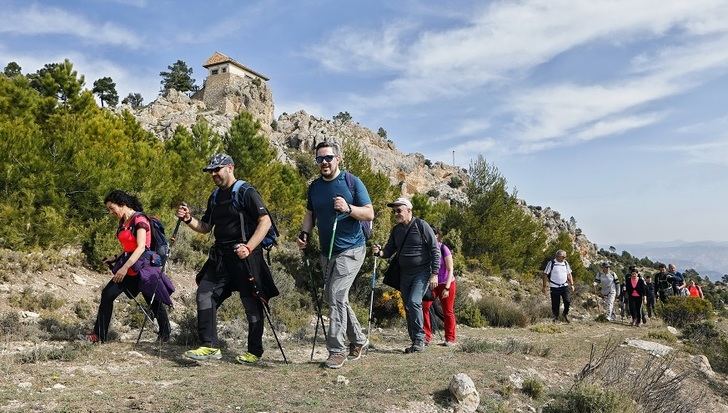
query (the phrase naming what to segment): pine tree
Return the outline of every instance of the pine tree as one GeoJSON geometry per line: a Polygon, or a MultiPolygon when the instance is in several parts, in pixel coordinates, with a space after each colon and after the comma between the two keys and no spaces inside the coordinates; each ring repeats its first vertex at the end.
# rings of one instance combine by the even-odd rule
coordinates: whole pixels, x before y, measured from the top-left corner
{"type": "Polygon", "coordinates": [[[105,103],[109,106],[113,107],[117,105],[118,101],[118,94],[116,90],[116,85],[110,77],[104,77],[97,80],[93,83],[93,87],[92,92],[98,96],[100,100],[103,108],[105,103]]]}
{"type": "Polygon", "coordinates": [[[130,93],[122,100],[122,104],[129,104],[133,109],[137,109],[142,106],[143,98],[141,94],[139,93],[130,93]]]}
{"type": "Polygon", "coordinates": [[[177,60],[176,62],[168,67],[169,72],[160,72],[162,88],[160,89],[163,93],[170,89],[173,89],[183,93],[196,90],[195,81],[191,76],[193,72],[193,69],[188,67],[186,63],[181,60],[177,60]]]}
{"type": "Polygon", "coordinates": [[[8,77],[13,77],[22,75],[21,68],[15,61],[8,63],[5,67],[3,71],[4,75],[8,77]]]}

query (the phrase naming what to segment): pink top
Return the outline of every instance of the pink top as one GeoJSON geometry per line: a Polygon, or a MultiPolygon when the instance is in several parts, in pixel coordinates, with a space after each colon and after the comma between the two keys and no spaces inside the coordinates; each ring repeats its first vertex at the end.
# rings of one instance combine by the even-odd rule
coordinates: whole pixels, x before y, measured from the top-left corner
{"type": "Polygon", "coordinates": [[[631,295],[634,297],[638,297],[640,296],[638,290],[637,292],[637,287],[639,280],[640,279],[636,277],[632,277],[630,280],[633,290],[631,295]]]}

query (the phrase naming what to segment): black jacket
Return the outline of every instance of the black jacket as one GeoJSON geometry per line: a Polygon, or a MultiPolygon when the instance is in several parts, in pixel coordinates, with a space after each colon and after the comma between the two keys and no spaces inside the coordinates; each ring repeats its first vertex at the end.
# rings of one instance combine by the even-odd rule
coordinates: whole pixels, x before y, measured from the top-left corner
{"type": "Polygon", "coordinates": [[[633,297],[633,291],[637,291],[640,297],[646,296],[647,292],[647,288],[645,282],[642,278],[638,278],[638,281],[636,287],[633,287],[631,277],[626,280],[627,297],[633,297]]]}

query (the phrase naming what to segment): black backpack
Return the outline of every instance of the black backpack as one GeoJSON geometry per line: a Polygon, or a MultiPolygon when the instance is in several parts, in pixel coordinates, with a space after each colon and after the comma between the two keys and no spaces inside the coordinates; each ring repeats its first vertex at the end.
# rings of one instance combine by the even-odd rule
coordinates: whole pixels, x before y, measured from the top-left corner
{"type": "Polygon", "coordinates": [[[155,253],[160,258],[153,257],[151,265],[163,267],[168,259],[169,253],[169,243],[166,237],[163,223],[156,217],[151,217],[141,212],[137,212],[131,220],[130,227],[132,233],[136,238],[136,217],[140,216],[145,218],[150,222],[151,238],[151,245],[148,249],[155,253]]]}

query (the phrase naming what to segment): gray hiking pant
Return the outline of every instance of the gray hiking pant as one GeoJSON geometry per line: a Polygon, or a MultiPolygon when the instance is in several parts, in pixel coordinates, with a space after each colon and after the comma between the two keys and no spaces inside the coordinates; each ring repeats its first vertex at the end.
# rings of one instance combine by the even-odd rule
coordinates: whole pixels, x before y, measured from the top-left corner
{"type": "Polygon", "coordinates": [[[321,257],[322,266],[325,270],[324,289],[324,297],[330,308],[330,324],[327,333],[327,350],[331,353],[347,353],[346,337],[350,344],[362,344],[366,343],[366,337],[363,333],[361,327],[353,310],[349,304],[349,291],[363,263],[366,251],[364,246],[351,248],[333,256],[330,262],[325,255],[321,257]]]}
{"type": "Polygon", "coordinates": [[[607,295],[603,297],[603,306],[607,319],[612,320],[615,318],[614,309],[614,303],[616,296],[616,291],[612,291],[607,295]]]}

